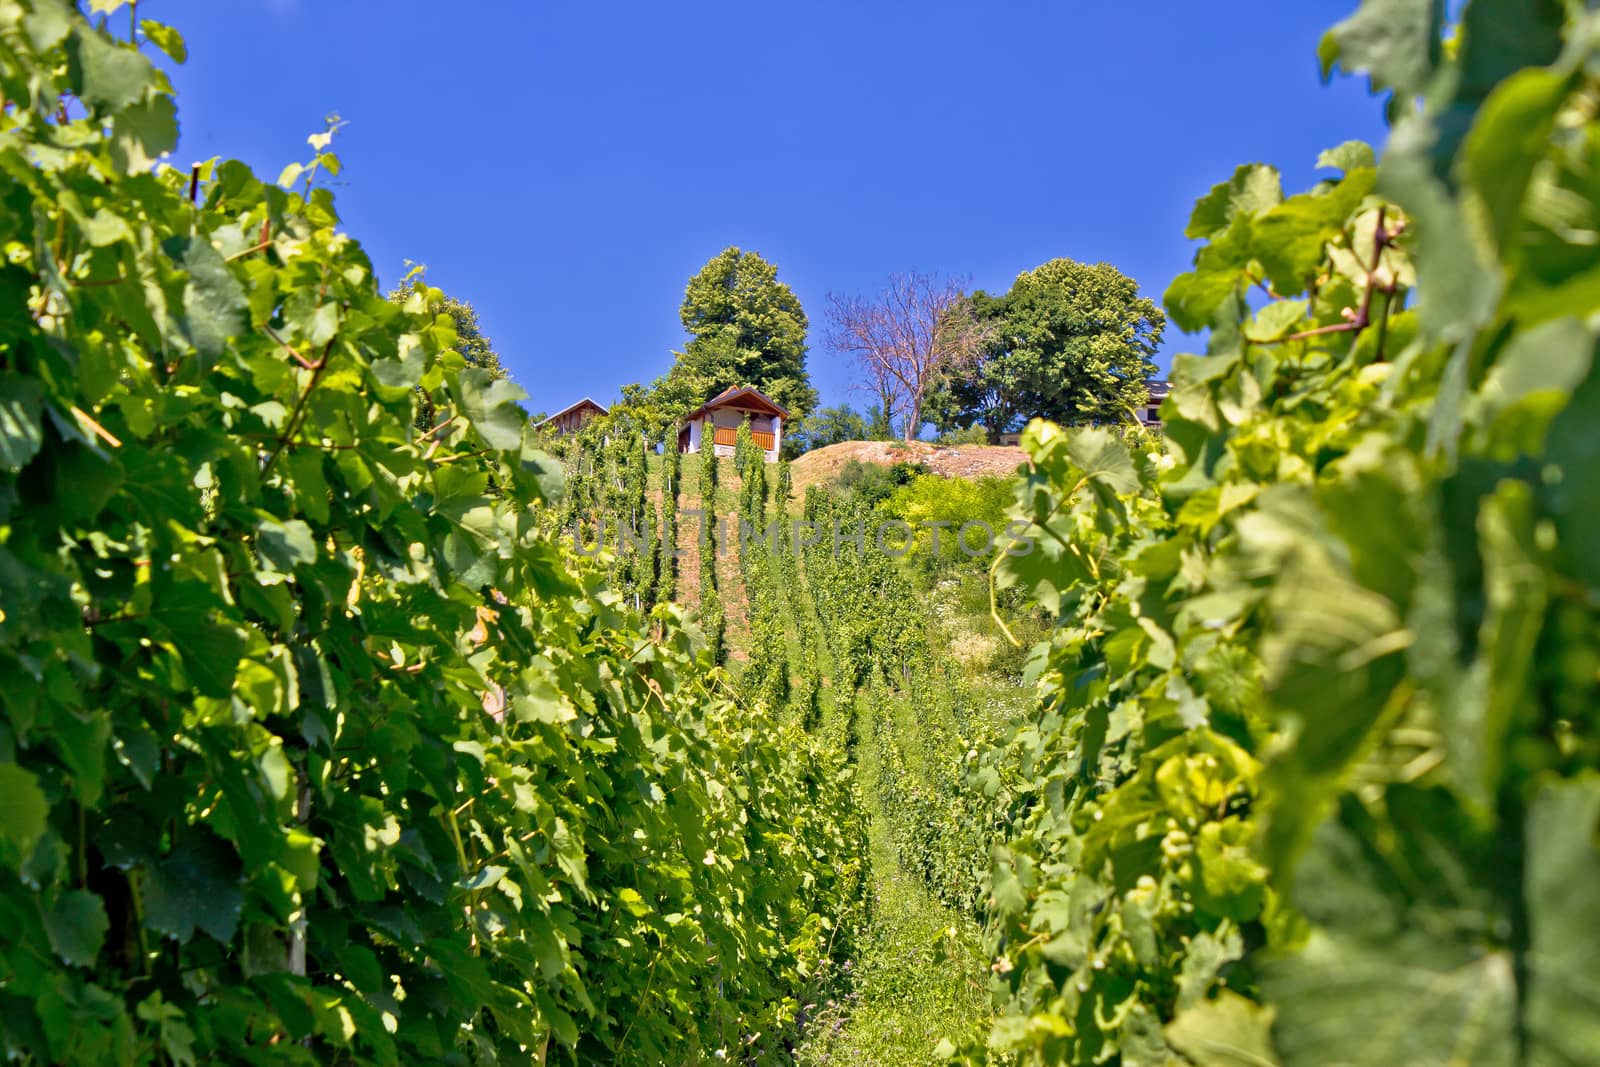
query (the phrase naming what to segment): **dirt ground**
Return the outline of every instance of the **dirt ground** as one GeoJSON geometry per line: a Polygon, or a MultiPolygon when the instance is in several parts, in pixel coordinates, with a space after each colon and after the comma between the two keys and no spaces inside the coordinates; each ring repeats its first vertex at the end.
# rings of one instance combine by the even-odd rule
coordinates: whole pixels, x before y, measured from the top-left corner
{"type": "Polygon", "coordinates": [[[803,494],[806,487],[836,477],[851,460],[888,466],[898,462],[913,462],[925,465],[934,473],[948,477],[972,478],[987,475],[1010,475],[1027,459],[1021,448],[983,445],[936,446],[925,442],[873,441],[853,441],[829,446],[804,454],[791,464],[791,474],[797,498],[803,494]]]}

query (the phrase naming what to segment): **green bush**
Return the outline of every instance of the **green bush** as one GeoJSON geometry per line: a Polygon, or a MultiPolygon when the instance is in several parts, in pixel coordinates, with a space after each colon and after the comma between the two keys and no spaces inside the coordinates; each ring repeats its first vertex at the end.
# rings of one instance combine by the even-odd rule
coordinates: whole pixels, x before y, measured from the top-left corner
{"type": "Polygon", "coordinates": [[[900,461],[887,465],[851,458],[833,481],[839,490],[857,497],[868,506],[874,506],[889,497],[897,487],[906,485],[919,475],[927,472],[927,468],[914,462],[900,461]]]}
{"type": "MultiPolygon", "coordinates": [[[[535,447],[516,387],[464,362],[449,318],[428,312],[443,295],[414,281],[401,302],[386,301],[361,246],[339,230],[332,194],[314,180],[339,166],[327,147],[272,185],[236,162],[150,169],[176,138],[172,93],[148,58],[55,0],[0,4],[0,239],[8,253],[0,274],[0,841],[0,1036],[10,1060],[56,1064],[255,1063],[681,1062],[779,1057],[799,996],[859,894],[858,841],[848,791],[802,736],[729,700],[720,672],[704,670],[670,606],[655,612],[659,640],[544,534],[562,467],[535,447]],[[453,419],[432,433],[416,427],[418,385],[453,419]]],[[[145,21],[143,39],[181,56],[177,33],[145,21]]]]}
{"type": "Polygon", "coordinates": [[[909,559],[926,570],[946,570],[952,567],[967,566],[980,569],[987,566],[996,552],[1003,552],[1009,541],[1005,535],[1010,518],[1009,511],[1014,494],[1014,479],[991,476],[967,479],[925,473],[916,475],[879,503],[879,512],[910,525],[914,534],[909,559]],[[962,550],[962,528],[971,522],[983,525],[969,529],[964,540],[968,550],[962,550]]]}
{"type": "Polygon", "coordinates": [[[935,443],[942,446],[984,445],[989,443],[987,430],[981,424],[968,427],[959,428],[941,432],[936,438],[935,443]]]}
{"type": "Polygon", "coordinates": [[[1129,448],[1115,433],[1033,423],[1023,437],[1033,465],[1016,501],[1040,548],[1002,568],[1001,581],[1026,590],[1057,620],[1051,641],[1032,656],[1043,704],[969,779],[1009,814],[986,886],[995,989],[1005,1010],[976,1059],[1007,1052],[1029,1063],[1534,1065],[1593,1061],[1600,1034],[1592,1003],[1600,961],[1580,946],[1600,913],[1600,573],[1594,548],[1600,525],[1600,366],[1595,366],[1600,146],[1595,110],[1596,15],[1577,5],[1469,1],[1444,40],[1439,7],[1370,1],[1328,36],[1323,55],[1391,90],[1396,130],[1382,159],[1355,142],[1324,153],[1318,167],[1337,174],[1286,198],[1275,168],[1249,164],[1198,202],[1186,233],[1205,242],[1165,299],[1181,328],[1210,328],[1210,354],[1175,359],[1162,449],[1129,448]]]}

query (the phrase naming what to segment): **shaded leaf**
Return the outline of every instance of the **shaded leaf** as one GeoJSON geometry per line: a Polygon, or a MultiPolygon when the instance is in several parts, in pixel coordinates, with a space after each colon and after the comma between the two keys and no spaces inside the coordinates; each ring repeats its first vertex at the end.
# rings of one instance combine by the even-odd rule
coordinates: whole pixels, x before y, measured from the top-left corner
{"type": "Polygon", "coordinates": [[[12,471],[20,470],[39,450],[43,441],[41,420],[42,406],[42,392],[36,380],[9,375],[0,375],[0,468],[12,471]]]}
{"type": "Polygon", "coordinates": [[[223,840],[204,830],[191,830],[164,861],[149,871],[145,881],[145,923],[152,929],[186,943],[198,929],[223,942],[231,941],[243,907],[244,896],[239,883],[239,863],[233,851],[223,840]]]}
{"type": "Polygon", "coordinates": [[[33,773],[13,763],[0,763],[0,796],[5,799],[0,805],[0,832],[18,856],[26,857],[46,830],[49,807],[33,773]]]}
{"type": "Polygon", "coordinates": [[[84,967],[93,966],[109,928],[109,921],[100,897],[86,891],[76,890],[63,894],[54,909],[45,912],[44,925],[53,951],[68,963],[84,967]]]}
{"type": "Polygon", "coordinates": [[[247,321],[247,303],[242,286],[207,239],[200,237],[173,236],[163,243],[163,249],[188,275],[183,294],[184,317],[179,326],[183,333],[198,352],[207,357],[216,357],[224,351],[229,340],[242,332],[247,321]]]}

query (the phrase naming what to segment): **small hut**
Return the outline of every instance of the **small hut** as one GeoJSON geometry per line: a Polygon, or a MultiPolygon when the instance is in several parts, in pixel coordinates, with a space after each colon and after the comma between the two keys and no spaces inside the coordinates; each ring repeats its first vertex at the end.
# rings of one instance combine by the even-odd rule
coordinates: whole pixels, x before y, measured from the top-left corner
{"type": "Polygon", "coordinates": [[[537,428],[552,428],[559,434],[566,435],[575,433],[594,417],[608,414],[608,409],[586,396],[579,401],[537,423],[537,428]]]}
{"type": "Polygon", "coordinates": [[[738,428],[748,419],[754,441],[764,451],[767,462],[777,462],[782,440],[782,428],[789,411],[753,387],[730,387],[689,414],[679,431],[678,446],[682,453],[697,453],[708,438],[717,456],[733,456],[738,428]]]}

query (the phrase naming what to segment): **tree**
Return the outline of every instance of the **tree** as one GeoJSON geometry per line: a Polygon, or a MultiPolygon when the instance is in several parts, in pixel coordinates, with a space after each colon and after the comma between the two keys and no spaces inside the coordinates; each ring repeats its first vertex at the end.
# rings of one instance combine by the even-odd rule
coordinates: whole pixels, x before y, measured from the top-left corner
{"type": "Polygon", "coordinates": [[[848,441],[868,439],[868,426],[862,416],[847,404],[822,409],[785,432],[784,438],[786,442],[795,441],[798,448],[802,452],[848,441]]]}
{"type": "Polygon", "coordinates": [[[777,268],[756,253],[730,246],[710,261],[689,280],[680,313],[684,327],[692,337],[668,374],[656,383],[661,407],[685,410],[730,387],[752,385],[789,410],[791,418],[802,419],[816,407],[817,397],[806,368],[808,318],[791,288],[777,279],[777,268]]]}
{"type": "Polygon", "coordinates": [[[893,440],[895,436],[892,408],[879,404],[874,404],[867,407],[864,417],[865,431],[863,436],[865,440],[884,441],[893,440]]]}
{"type": "Polygon", "coordinates": [[[872,299],[828,295],[830,322],[828,345],[834,352],[854,358],[870,389],[883,398],[884,416],[890,418],[891,401],[898,400],[903,416],[903,436],[910,441],[921,431],[926,396],[949,374],[958,373],[972,363],[985,340],[984,326],[972,313],[962,285],[954,280],[941,280],[935,275],[912,272],[891,275],[885,289],[872,299]]]}
{"type": "Polygon", "coordinates": [[[988,327],[988,339],[970,373],[950,377],[930,406],[941,429],[983,425],[992,441],[1036,416],[1067,424],[1129,422],[1146,398],[1144,383],[1158,370],[1151,359],[1160,343],[1167,319],[1155,302],[1139,296],[1136,282],[1108,263],[1088,265],[1060,257],[1019,275],[1009,292],[996,298],[980,291],[972,297],[972,314],[988,327]]]}
{"type": "Polygon", "coordinates": [[[658,388],[648,388],[639,383],[629,383],[621,387],[619,400],[610,409],[610,417],[620,423],[632,423],[651,441],[666,440],[671,447],[676,445],[676,412],[664,404],[666,398],[658,388]]]}

